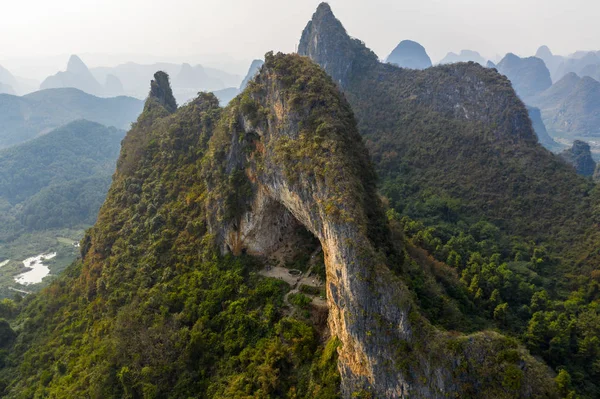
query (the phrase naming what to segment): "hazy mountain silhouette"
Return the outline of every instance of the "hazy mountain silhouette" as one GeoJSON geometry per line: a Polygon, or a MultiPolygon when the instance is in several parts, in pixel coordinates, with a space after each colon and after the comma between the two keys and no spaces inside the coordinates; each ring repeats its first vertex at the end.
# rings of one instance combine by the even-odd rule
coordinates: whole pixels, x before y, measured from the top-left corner
{"type": "Polygon", "coordinates": [[[574,167],[578,174],[585,176],[592,176],[596,168],[596,164],[592,157],[589,144],[583,141],[575,140],[571,148],[567,149],[560,153],[560,156],[568,163],[574,167]]]}
{"type": "Polygon", "coordinates": [[[50,131],[69,122],[80,119],[84,119],[105,125],[125,129],[134,121],[142,110],[143,102],[132,97],[101,98],[93,96],[77,89],[69,88],[61,88],[38,91],[22,97],[7,95],[0,95],[0,148],[11,146],[25,141],[50,131]]]}
{"type": "Polygon", "coordinates": [[[106,78],[104,89],[104,94],[109,97],[114,97],[124,95],[124,88],[122,83],[120,79],[114,75],[108,74],[106,78]]]}
{"type": "Polygon", "coordinates": [[[569,73],[551,87],[532,100],[532,104],[540,108],[546,126],[552,135],[559,135],[573,138],[578,137],[600,137],[600,82],[588,76],[582,78],[573,73],[569,73]]]}
{"type": "Polygon", "coordinates": [[[38,84],[36,81],[29,79],[22,78],[15,76],[7,69],[0,66],[0,93],[18,95],[23,95],[31,92],[37,90],[38,84]]]}
{"type": "Polygon", "coordinates": [[[559,80],[567,74],[573,72],[580,76],[584,76],[583,71],[591,66],[600,65],[600,54],[596,52],[579,52],[581,53],[576,53],[569,58],[565,58],[562,63],[558,67],[556,73],[556,79],[554,80],[559,80]]]}
{"type": "Polygon", "coordinates": [[[173,92],[178,102],[182,104],[195,97],[199,91],[214,91],[232,87],[238,87],[242,77],[212,68],[208,68],[198,65],[166,63],[140,64],[131,62],[113,67],[99,67],[91,69],[92,74],[100,81],[106,80],[108,75],[112,75],[116,77],[122,82],[124,94],[140,99],[145,99],[147,94],[147,88],[154,75],[157,71],[163,71],[172,77],[173,92]]]}
{"type": "Polygon", "coordinates": [[[102,86],[94,77],[83,61],[76,55],[72,55],[69,60],[66,71],[60,72],[45,79],[40,86],[40,89],[63,88],[75,88],[90,94],[98,96],[104,95],[104,90],[102,86]]]}
{"type": "Polygon", "coordinates": [[[556,82],[559,78],[556,76],[558,69],[565,59],[566,58],[558,55],[554,55],[549,48],[549,47],[544,45],[539,48],[538,49],[535,55],[535,57],[539,58],[543,60],[550,73],[553,82],[556,82]]]}
{"type": "Polygon", "coordinates": [[[405,68],[414,69],[424,69],[432,66],[431,60],[423,46],[416,42],[409,40],[402,40],[386,59],[386,62],[405,68]]]}
{"type": "Polygon", "coordinates": [[[243,91],[246,87],[250,80],[257,74],[264,63],[264,61],[260,59],[255,59],[251,64],[247,74],[242,82],[240,86],[240,91],[243,91]]]}
{"type": "Polygon", "coordinates": [[[551,86],[552,82],[549,71],[542,59],[534,57],[521,58],[509,52],[497,65],[498,71],[508,77],[518,95],[526,102],[551,86]]]}
{"type": "Polygon", "coordinates": [[[485,66],[486,64],[486,59],[481,56],[478,52],[470,50],[460,50],[462,51],[458,54],[450,52],[440,61],[440,64],[447,64],[461,62],[468,62],[470,61],[478,63],[485,66]]]}

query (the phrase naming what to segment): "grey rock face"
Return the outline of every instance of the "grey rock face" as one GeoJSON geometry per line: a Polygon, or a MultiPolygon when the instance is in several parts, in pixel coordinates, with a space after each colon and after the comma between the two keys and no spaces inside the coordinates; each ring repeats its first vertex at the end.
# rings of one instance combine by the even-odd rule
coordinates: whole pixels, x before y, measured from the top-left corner
{"type": "MultiPolygon", "coordinates": [[[[266,64],[256,78],[258,90],[248,93],[253,103],[234,108],[229,119],[235,121],[236,129],[213,138],[209,151],[222,154],[210,170],[243,171],[253,193],[246,210],[233,221],[223,223],[218,199],[208,205],[209,227],[225,252],[248,253],[267,256],[285,236],[294,220],[306,227],[320,242],[325,256],[330,332],[342,342],[338,350],[342,397],[347,399],[363,395],[378,398],[444,398],[450,396],[464,397],[467,393],[464,388],[473,385],[501,386],[500,380],[480,381],[479,371],[456,372],[457,363],[463,362],[488,368],[491,362],[497,363],[493,348],[502,345],[504,338],[498,334],[487,332],[460,338],[435,329],[420,315],[404,282],[388,268],[385,252],[389,241],[385,232],[375,241],[368,225],[385,226],[373,183],[374,173],[361,140],[349,106],[341,95],[337,94],[324,104],[302,103],[302,92],[290,94],[284,87],[295,77],[278,75],[267,56],[266,64]],[[336,115],[339,119],[323,133],[306,127],[319,115],[336,115]],[[443,354],[457,338],[461,340],[459,354],[443,354]],[[342,170],[347,172],[333,177],[318,170],[342,170]],[[304,149],[308,143],[324,143],[311,146],[308,154],[304,149]],[[259,110],[269,117],[261,118],[252,110],[259,110]]],[[[523,385],[521,395],[541,394],[552,397],[544,367],[520,349],[525,364],[525,380],[543,382],[523,385]]],[[[331,83],[319,83],[328,96],[333,93],[331,83]]],[[[219,177],[207,179],[208,190],[219,182],[219,177]]],[[[323,73],[315,68],[313,74],[323,73]]]]}
{"type": "Polygon", "coordinates": [[[363,62],[377,62],[377,56],[365,47],[359,40],[350,38],[340,21],[336,19],[327,3],[321,3],[303,32],[298,49],[299,54],[308,56],[324,68],[337,84],[343,87],[351,73],[360,69],[363,62]]]}
{"type": "Polygon", "coordinates": [[[151,88],[149,96],[150,99],[154,99],[160,103],[166,110],[170,112],[174,112],[177,108],[177,104],[172,91],[169,80],[169,76],[164,72],[160,71],[155,73],[154,78],[151,82],[151,88]]]}

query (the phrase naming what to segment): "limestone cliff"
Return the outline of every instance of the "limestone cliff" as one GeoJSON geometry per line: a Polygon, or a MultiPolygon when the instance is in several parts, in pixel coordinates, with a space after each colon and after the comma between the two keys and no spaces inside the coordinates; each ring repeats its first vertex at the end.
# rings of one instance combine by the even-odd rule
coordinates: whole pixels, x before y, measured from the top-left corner
{"type": "Polygon", "coordinates": [[[285,236],[291,223],[300,222],[319,239],[325,255],[330,332],[340,340],[339,359],[343,397],[409,398],[466,397],[472,395],[487,395],[491,397],[552,397],[553,386],[547,368],[535,360],[513,342],[495,333],[488,332],[467,336],[453,335],[437,331],[421,316],[400,276],[390,270],[402,249],[390,243],[374,184],[374,173],[348,104],[321,70],[306,59],[292,56],[267,55],[265,66],[243,96],[229,108],[227,129],[220,130],[212,137],[209,151],[211,161],[206,164],[208,190],[214,192],[225,181],[234,182],[232,192],[244,192],[252,195],[237,197],[235,211],[231,212],[231,203],[215,197],[208,199],[209,226],[224,252],[268,255],[285,236]],[[506,382],[507,375],[514,375],[519,384],[513,385],[506,382]],[[488,373],[492,368],[503,372],[488,373]]]}

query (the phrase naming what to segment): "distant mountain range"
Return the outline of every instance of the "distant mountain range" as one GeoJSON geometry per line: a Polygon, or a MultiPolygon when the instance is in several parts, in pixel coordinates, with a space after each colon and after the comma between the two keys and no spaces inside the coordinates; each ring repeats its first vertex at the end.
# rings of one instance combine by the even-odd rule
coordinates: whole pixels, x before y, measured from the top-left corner
{"type": "Polygon", "coordinates": [[[136,120],[142,109],[143,102],[132,97],[99,98],[76,89],[70,88],[61,88],[38,91],[21,97],[4,94],[0,94],[0,149],[21,143],[40,135],[47,133],[56,128],[78,119],[83,119],[123,129],[128,129],[131,123],[136,120]]]}
{"type": "Polygon", "coordinates": [[[555,141],[548,133],[542,117],[541,112],[538,108],[527,106],[528,113],[532,122],[532,126],[538,138],[539,143],[543,145],[546,148],[552,151],[557,151],[563,148],[563,146],[555,141]]]}
{"type": "Polygon", "coordinates": [[[0,94],[6,94],[23,95],[37,90],[38,83],[34,80],[22,78],[14,76],[11,72],[4,68],[0,64],[0,94]]]}
{"type": "Polygon", "coordinates": [[[173,92],[178,102],[182,104],[191,99],[196,97],[199,91],[212,91],[221,90],[233,87],[237,88],[242,80],[241,76],[210,68],[199,65],[163,63],[149,64],[126,63],[113,67],[100,67],[90,69],[91,74],[99,81],[106,81],[110,75],[122,82],[124,94],[144,100],[147,94],[147,88],[154,74],[158,71],[163,71],[172,77],[173,92]]]}
{"type": "Polygon", "coordinates": [[[446,55],[439,63],[442,64],[447,64],[461,62],[468,62],[470,61],[478,63],[485,66],[487,62],[485,58],[481,56],[478,52],[470,50],[460,50],[462,51],[458,54],[451,52],[446,55]]]}
{"type": "Polygon", "coordinates": [[[195,97],[199,91],[210,91],[221,90],[233,87],[238,87],[242,77],[212,68],[206,68],[200,65],[163,63],[149,64],[126,63],[112,67],[106,67],[88,68],[84,62],[76,55],[71,55],[66,70],[46,78],[40,87],[41,89],[58,88],[76,88],[90,94],[103,97],[110,97],[126,95],[145,100],[148,85],[154,73],[158,71],[164,71],[171,76],[174,95],[179,103],[184,103],[195,97]]]}
{"type": "Polygon", "coordinates": [[[526,102],[550,87],[552,84],[550,74],[543,60],[535,57],[521,58],[509,52],[497,65],[498,71],[508,77],[518,95],[526,102]]]}
{"type": "Polygon", "coordinates": [[[532,103],[541,109],[547,127],[556,135],[571,137],[600,137],[600,82],[588,76],[581,78],[573,73],[569,73],[549,89],[541,94],[532,103]]]}
{"type": "Polygon", "coordinates": [[[560,153],[560,156],[569,164],[573,166],[578,174],[585,176],[592,176],[596,168],[596,164],[592,158],[589,144],[579,140],[575,140],[571,148],[567,149],[560,153]]]}
{"type": "Polygon", "coordinates": [[[264,63],[264,61],[260,59],[257,59],[252,62],[250,67],[246,75],[239,88],[230,88],[214,91],[215,96],[218,98],[221,105],[224,106],[226,105],[241,92],[246,88],[248,84],[255,76],[257,74],[264,63]]]}

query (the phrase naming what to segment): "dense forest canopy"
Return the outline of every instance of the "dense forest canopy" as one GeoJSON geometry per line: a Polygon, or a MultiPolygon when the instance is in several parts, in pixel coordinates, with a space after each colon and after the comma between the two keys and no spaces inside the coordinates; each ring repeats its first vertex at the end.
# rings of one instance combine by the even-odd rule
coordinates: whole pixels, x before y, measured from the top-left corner
{"type": "MultiPolygon", "coordinates": [[[[303,32],[298,53],[309,56],[339,82],[355,113],[360,130],[367,142],[380,177],[381,191],[391,205],[390,218],[398,222],[413,244],[426,250],[430,256],[455,268],[460,277],[460,286],[450,289],[474,324],[450,324],[452,329],[480,328],[478,316],[527,343],[532,353],[540,355],[558,372],[569,373],[569,381],[582,397],[597,397],[600,393],[598,385],[600,346],[592,343],[600,325],[599,305],[598,212],[599,192],[594,184],[537,143],[525,106],[516,95],[509,81],[494,70],[471,63],[438,66],[421,71],[409,70],[380,63],[375,55],[359,41],[350,37],[327,5],[321,5],[303,32]]],[[[446,324],[442,303],[422,294],[421,305],[429,309],[432,322],[446,324]]],[[[412,283],[419,293],[422,277],[417,274],[412,283]]]]}

